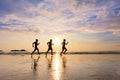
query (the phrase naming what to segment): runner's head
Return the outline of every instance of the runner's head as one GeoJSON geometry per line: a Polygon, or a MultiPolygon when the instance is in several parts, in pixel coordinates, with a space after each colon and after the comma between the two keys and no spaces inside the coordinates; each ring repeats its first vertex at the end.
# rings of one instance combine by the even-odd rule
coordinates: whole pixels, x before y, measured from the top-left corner
{"type": "Polygon", "coordinates": [[[66,41],[66,39],[63,40],[66,41]]]}
{"type": "Polygon", "coordinates": [[[39,39],[36,39],[36,43],[38,40],[39,39]]]}
{"type": "Polygon", "coordinates": [[[50,39],[50,42],[52,42],[52,39],[50,39]]]}

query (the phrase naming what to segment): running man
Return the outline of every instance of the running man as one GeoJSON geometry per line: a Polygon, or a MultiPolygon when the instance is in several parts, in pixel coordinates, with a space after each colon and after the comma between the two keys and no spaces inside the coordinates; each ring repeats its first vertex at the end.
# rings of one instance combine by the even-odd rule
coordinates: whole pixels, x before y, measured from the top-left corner
{"type": "Polygon", "coordinates": [[[55,45],[52,43],[52,39],[51,38],[49,42],[47,42],[48,48],[47,52],[46,53],[46,57],[47,55],[47,54],[51,49],[51,55],[53,55],[53,50],[52,45],[55,45]]]}
{"type": "Polygon", "coordinates": [[[63,52],[63,54],[65,54],[67,50],[66,46],[64,46],[68,44],[68,41],[66,44],[66,39],[64,39],[62,43],[62,50],[60,54],[61,56],[63,52]]]}
{"type": "Polygon", "coordinates": [[[36,39],[36,41],[32,43],[32,45],[34,48],[34,50],[31,54],[31,55],[34,54],[34,53],[37,49],[38,54],[40,55],[39,51],[38,46],[40,43],[38,43],[38,39],[36,39]]]}

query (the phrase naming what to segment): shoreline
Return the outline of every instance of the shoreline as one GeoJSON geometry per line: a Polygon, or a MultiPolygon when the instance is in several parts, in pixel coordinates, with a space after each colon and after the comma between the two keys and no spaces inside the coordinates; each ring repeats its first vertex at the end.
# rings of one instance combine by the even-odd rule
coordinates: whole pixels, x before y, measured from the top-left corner
{"type": "MultiPolygon", "coordinates": [[[[72,54],[70,55],[75,54],[89,54],[87,55],[92,54],[120,54],[120,52],[68,52],[65,54],[62,55],[69,55],[72,54]]],[[[15,55],[24,54],[31,55],[31,53],[30,52],[22,53],[6,53],[2,52],[4,53],[0,53],[0,55],[15,55]]],[[[41,54],[45,54],[47,52],[40,52],[41,54]]],[[[54,55],[56,52],[53,52],[54,55]]],[[[61,53],[59,52],[58,52],[59,54],[61,53]]],[[[50,54],[52,53],[47,53],[50,54]]],[[[36,52],[35,54],[37,54],[36,52]]]]}

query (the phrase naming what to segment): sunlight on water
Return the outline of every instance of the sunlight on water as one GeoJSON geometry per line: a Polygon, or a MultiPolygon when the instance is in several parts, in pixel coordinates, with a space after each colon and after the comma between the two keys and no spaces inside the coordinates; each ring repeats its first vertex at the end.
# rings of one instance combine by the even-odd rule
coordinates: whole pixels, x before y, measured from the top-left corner
{"type": "Polygon", "coordinates": [[[53,63],[54,66],[53,67],[54,72],[53,73],[53,79],[56,80],[60,80],[61,76],[61,64],[60,57],[58,53],[55,53],[57,54],[53,57],[55,57],[53,63]]]}
{"type": "Polygon", "coordinates": [[[52,76],[53,80],[64,80],[62,78],[64,70],[66,65],[65,66],[66,60],[65,62],[65,57],[60,56],[59,52],[56,52],[56,54],[54,56],[52,63],[53,66],[52,67],[53,73],[52,71],[52,76]]]}
{"type": "Polygon", "coordinates": [[[63,73],[66,66],[66,60],[64,55],[64,57],[59,55],[61,54],[58,52],[56,52],[55,55],[49,56],[46,57],[48,64],[48,69],[50,73],[52,80],[63,80],[63,74],[65,73],[63,73]]]}
{"type": "Polygon", "coordinates": [[[120,55],[112,54],[113,55],[97,54],[88,54],[90,55],[83,54],[73,55],[75,54],[70,55],[66,55],[60,56],[60,53],[58,52],[53,55],[49,54],[48,56],[42,55],[32,55],[34,56],[26,55],[1,55],[0,58],[0,80],[120,80],[120,55]]]}

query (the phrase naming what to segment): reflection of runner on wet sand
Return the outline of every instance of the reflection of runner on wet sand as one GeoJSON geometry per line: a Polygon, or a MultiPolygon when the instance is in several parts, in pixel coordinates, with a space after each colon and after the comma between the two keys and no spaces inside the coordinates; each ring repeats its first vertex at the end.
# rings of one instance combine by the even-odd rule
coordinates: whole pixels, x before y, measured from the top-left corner
{"type": "Polygon", "coordinates": [[[55,56],[49,56],[51,57],[46,56],[47,61],[48,63],[48,67],[51,68],[52,68],[53,62],[54,61],[57,59],[57,60],[61,62],[58,64],[62,64],[63,68],[67,67],[66,66],[66,61],[67,61],[65,56],[57,56],[56,58],[56,54],[55,56]]]}
{"type": "Polygon", "coordinates": [[[47,63],[48,71],[51,76],[52,80],[62,80],[62,77],[67,74],[65,74],[66,64],[67,60],[66,59],[64,56],[60,56],[57,54],[53,55],[55,56],[48,56],[46,57],[47,63]],[[64,74],[64,75],[63,76],[63,74],[64,74]]]}
{"type": "Polygon", "coordinates": [[[52,55],[49,59],[48,56],[46,56],[48,67],[48,69],[51,69],[52,65],[53,57],[52,55]]]}
{"type": "Polygon", "coordinates": [[[62,57],[62,54],[65,54],[67,50],[66,45],[69,43],[67,42],[66,44],[66,39],[64,39],[62,43],[62,50],[60,54],[62,57]]]}
{"type": "Polygon", "coordinates": [[[36,71],[38,64],[39,58],[40,60],[40,56],[39,56],[36,58],[35,59],[32,55],[31,58],[33,62],[32,65],[32,69],[34,69],[36,71]]]}
{"type": "Polygon", "coordinates": [[[66,61],[67,63],[66,57],[62,57],[61,55],[62,63],[62,65],[65,70],[66,67],[66,61]]]}

